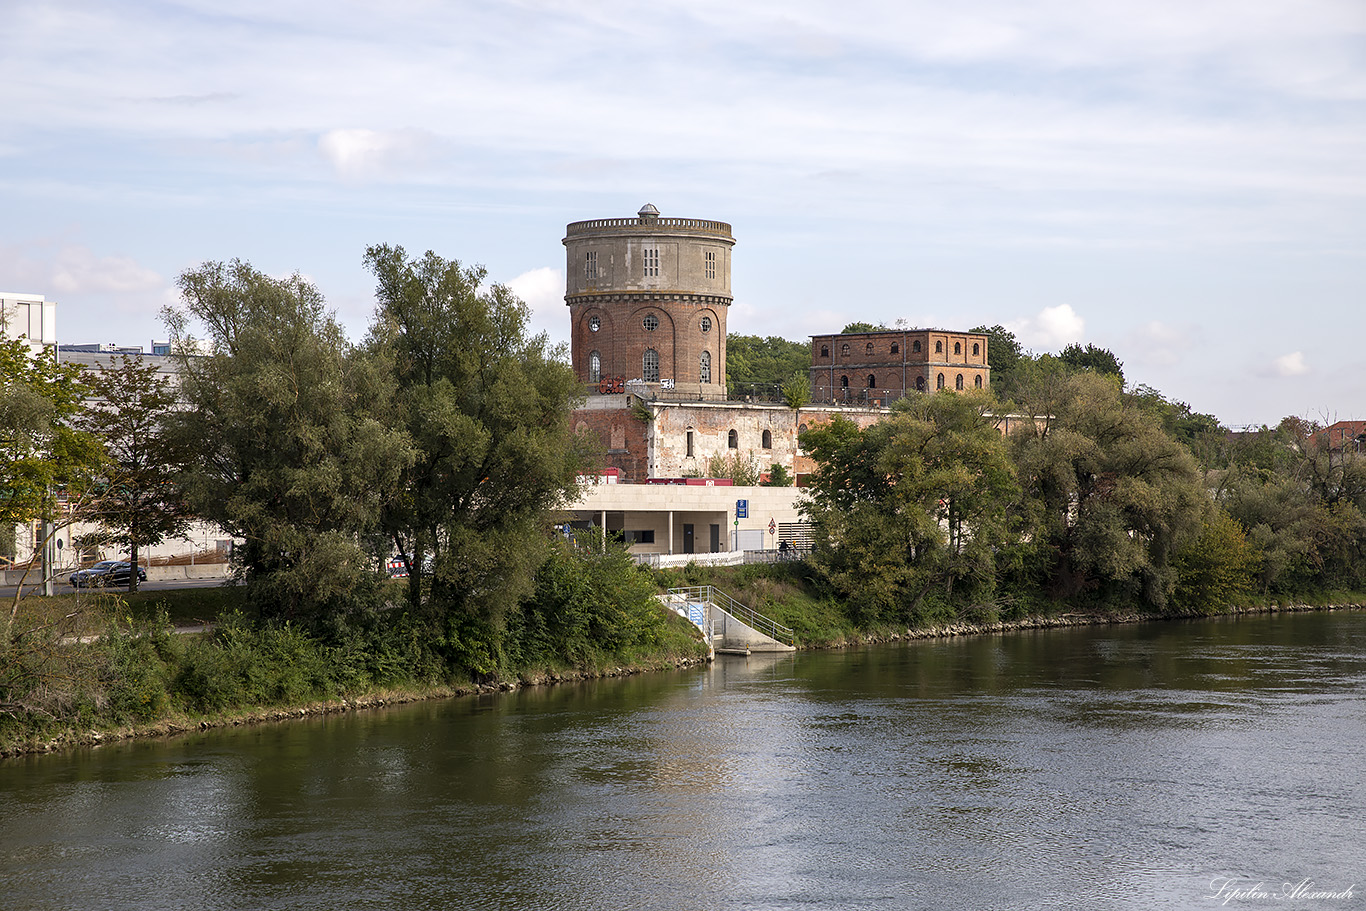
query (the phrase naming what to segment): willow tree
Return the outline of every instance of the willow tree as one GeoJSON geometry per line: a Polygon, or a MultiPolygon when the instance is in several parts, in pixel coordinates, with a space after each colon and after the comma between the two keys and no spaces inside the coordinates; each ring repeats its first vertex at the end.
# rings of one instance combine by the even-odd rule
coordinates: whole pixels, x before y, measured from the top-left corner
{"type": "MultiPolygon", "coordinates": [[[[569,426],[569,413],[581,389],[560,348],[551,347],[546,336],[528,332],[529,308],[501,284],[485,285],[486,272],[431,253],[411,260],[402,247],[379,245],[368,248],[364,261],[377,278],[377,310],[368,345],[373,360],[391,377],[396,392],[389,419],[413,442],[414,458],[403,468],[402,495],[383,504],[382,526],[409,569],[410,598],[415,608],[424,605],[450,620],[449,639],[459,652],[461,643],[489,640],[485,635],[464,635],[463,626],[496,627],[516,601],[531,590],[532,576],[540,560],[548,511],[564,505],[581,462],[569,426]]],[[[474,670],[489,666],[489,656],[459,655],[474,670]]]]}
{"type": "Polygon", "coordinates": [[[1048,417],[1026,425],[1012,436],[1013,455],[1024,494],[1017,508],[1030,526],[1040,580],[1056,597],[1072,597],[1086,593],[1122,601],[1137,597],[1154,607],[1165,608],[1178,580],[1172,558],[1183,537],[1198,533],[1210,504],[1191,453],[1163,430],[1161,423],[1137,402],[1123,395],[1117,378],[1089,372],[1062,378],[1053,389],[1048,417]]]}
{"type": "Polygon", "coordinates": [[[816,528],[816,565],[864,625],[908,618],[930,592],[939,591],[946,600],[955,595],[981,597],[989,593],[995,582],[994,553],[1009,538],[1006,509],[1018,492],[1006,448],[989,410],[993,401],[986,393],[944,394],[911,397],[898,402],[891,417],[864,430],[841,418],[802,434],[802,446],[817,462],[803,510],[816,528]]]}
{"type": "Polygon", "coordinates": [[[361,545],[377,526],[381,505],[394,494],[397,476],[410,457],[404,434],[384,425],[375,415],[383,411],[388,388],[354,352],[318,290],[297,274],[277,280],[237,261],[207,263],[178,277],[184,306],[164,311],[180,366],[184,409],[174,413],[180,438],[194,442],[196,455],[181,478],[193,511],[245,541],[234,552],[235,561],[263,612],[289,615],[347,607],[377,572],[376,558],[361,545]],[[206,332],[200,342],[192,337],[196,324],[206,332]]]}

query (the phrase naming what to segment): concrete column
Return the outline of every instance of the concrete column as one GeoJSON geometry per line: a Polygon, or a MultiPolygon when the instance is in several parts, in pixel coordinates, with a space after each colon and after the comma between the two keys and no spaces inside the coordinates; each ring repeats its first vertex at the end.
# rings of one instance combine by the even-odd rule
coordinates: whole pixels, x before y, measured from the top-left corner
{"type": "Polygon", "coordinates": [[[667,538],[668,547],[667,552],[670,556],[674,553],[673,542],[673,535],[674,513],[670,509],[667,514],[668,515],[667,526],[667,538]]]}
{"type": "Polygon", "coordinates": [[[602,510],[600,514],[601,516],[601,523],[602,537],[600,549],[600,552],[605,553],[605,549],[607,533],[607,514],[606,510],[602,510]]]}

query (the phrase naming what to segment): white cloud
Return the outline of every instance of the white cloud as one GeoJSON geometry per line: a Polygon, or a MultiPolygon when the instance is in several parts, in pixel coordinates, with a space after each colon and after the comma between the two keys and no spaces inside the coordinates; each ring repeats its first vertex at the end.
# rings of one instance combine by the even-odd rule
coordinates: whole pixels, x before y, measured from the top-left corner
{"type": "Polygon", "coordinates": [[[66,246],[59,250],[52,265],[50,280],[53,292],[64,295],[109,293],[120,294],[156,291],[166,283],[158,273],[141,265],[131,258],[118,256],[97,256],[88,248],[81,246],[66,246]]]}
{"type": "Polygon", "coordinates": [[[1271,371],[1278,376],[1285,377],[1300,376],[1308,373],[1310,369],[1305,362],[1303,351],[1295,351],[1275,358],[1271,366],[1271,371]]]}
{"type": "Polygon", "coordinates": [[[1036,315],[1007,323],[1005,327],[1012,331],[1026,348],[1039,349],[1057,349],[1072,343],[1082,341],[1086,322],[1068,304],[1045,308],[1036,315]]]}
{"type": "Polygon", "coordinates": [[[528,305],[532,312],[530,323],[532,332],[546,332],[553,341],[566,340],[568,319],[564,301],[565,279],[563,271],[550,267],[541,267],[521,274],[505,283],[509,289],[528,305]]]}
{"type": "Polygon", "coordinates": [[[372,178],[385,175],[405,166],[421,163],[426,157],[431,141],[430,135],[418,130],[381,131],[366,129],[334,129],[323,134],[318,141],[319,150],[341,176],[350,179],[372,178]]]}
{"type": "Polygon", "coordinates": [[[1153,319],[1137,327],[1129,333],[1124,349],[1128,359],[1137,364],[1168,366],[1181,362],[1181,353],[1193,346],[1198,329],[1193,326],[1175,326],[1153,319]]]}

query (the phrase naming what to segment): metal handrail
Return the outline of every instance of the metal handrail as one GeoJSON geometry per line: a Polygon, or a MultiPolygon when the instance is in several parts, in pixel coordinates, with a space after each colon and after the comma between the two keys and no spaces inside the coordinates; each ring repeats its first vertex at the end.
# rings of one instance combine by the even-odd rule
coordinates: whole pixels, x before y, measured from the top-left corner
{"type": "Polygon", "coordinates": [[[760,632],[779,642],[791,646],[795,645],[795,634],[793,630],[776,622],[738,601],[716,587],[709,585],[668,589],[668,596],[679,597],[686,600],[710,602],[760,632]]]}

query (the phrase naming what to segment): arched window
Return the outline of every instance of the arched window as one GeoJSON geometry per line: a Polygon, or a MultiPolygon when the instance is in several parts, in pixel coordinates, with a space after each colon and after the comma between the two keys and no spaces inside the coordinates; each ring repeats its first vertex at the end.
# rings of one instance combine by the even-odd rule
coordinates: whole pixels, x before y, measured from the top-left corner
{"type": "Polygon", "coordinates": [[[840,381],[841,388],[848,389],[849,385],[848,375],[842,375],[840,381]]]}
{"type": "Polygon", "coordinates": [[[872,355],[874,351],[874,346],[872,342],[867,342],[865,351],[867,355],[872,355]]]}
{"type": "Polygon", "coordinates": [[[899,343],[892,343],[890,349],[890,353],[894,355],[899,353],[899,343]]]}
{"type": "Polygon", "coordinates": [[[921,346],[921,342],[918,340],[914,340],[912,348],[913,353],[920,353],[922,349],[921,346]]]}
{"type": "Polygon", "coordinates": [[[876,388],[876,380],[875,375],[870,374],[867,378],[867,382],[868,388],[876,388]]]}
{"type": "Polygon", "coordinates": [[[596,383],[601,380],[601,360],[600,353],[595,350],[590,353],[589,360],[589,382],[596,383]]]}
{"type": "Polygon", "coordinates": [[[980,347],[978,343],[974,343],[972,347],[972,353],[974,356],[978,356],[980,352],[980,347]]]}
{"type": "Polygon", "coordinates": [[[728,449],[738,449],[738,434],[735,429],[731,429],[728,434],[728,449]]]}
{"type": "Polygon", "coordinates": [[[842,345],[841,353],[843,357],[848,357],[850,353],[850,345],[846,343],[842,345]]]}
{"type": "Polygon", "coordinates": [[[829,348],[826,344],[821,346],[820,356],[824,358],[825,357],[829,357],[829,348]]]}
{"type": "Polygon", "coordinates": [[[983,380],[980,374],[974,377],[974,387],[980,390],[983,386],[983,380]]]}
{"type": "Polygon", "coordinates": [[[772,434],[769,429],[765,429],[762,433],[762,448],[767,449],[772,449],[772,434]]]}
{"type": "Polygon", "coordinates": [[[942,341],[935,341],[935,353],[943,353],[943,345],[942,341]]]}
{"type": "Polygon", "coordinates": [[[645,382],[658,382],[660,378],[660,369],[658,352],[652,348],[648,348],[644,353],[642,361],[642,377],[645,382]]]}
{"type": "Polygon", "coordinates": [[[808,431],[808,426],[804,423],[800,424],[798,429],[799,435],[804,433],[808,431]]]}
{"type": "Polygon", "coordinates": [[[942,390],[945,385],[945,375],[941,373],[937,375],[937,381],[936,388],[942,390]]]}
{"type": "Polygon", "coordinates": [[[955,389],[961,391],[964,389],[964,378],[961,373],[957,374],[955,384],[955,389]]]}
{"type": "Polygon", "coordinates": [[[922,392],[926,390],[926,379],[922,376],[916,377],[915,386],[916,390],[922,392]]]}
{"type": "Polygon", "coordinates": [[[699,373],[699,381],[702,383],[711,383],[711,356],[709,351],[703,351],[700,356],[699,373]]]}
{"type": "Polygon", "coordinates": [[[961,343],[955,342],[954,345],[954,355],[961,355],[962,352],[961,343]]]}

